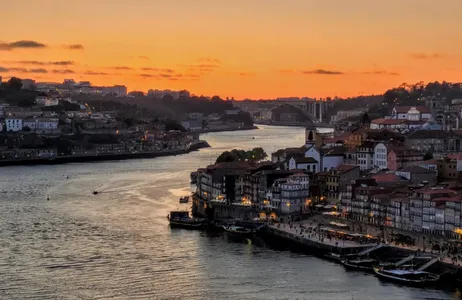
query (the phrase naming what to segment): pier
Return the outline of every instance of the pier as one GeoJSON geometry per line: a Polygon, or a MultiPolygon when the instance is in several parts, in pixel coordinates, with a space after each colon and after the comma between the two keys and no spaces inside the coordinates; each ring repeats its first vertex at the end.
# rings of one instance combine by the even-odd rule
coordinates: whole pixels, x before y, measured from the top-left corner
{"type": "Polygon", "coordinates": [[[377,245],[376,243],[361,244],[350,240],[342,239],[330,238],[325,234],[321,233],[315,226],[304,226],[300,224],[280,224],[275,224],[269,225],[266,229],[266,234],[272,236],[294,242],[298,244],[306,249],[311,251],[315,254],[327,255],[331,253],[335,253],[343,255],[348,254],[357,253],[373,247],[377,245]]]}

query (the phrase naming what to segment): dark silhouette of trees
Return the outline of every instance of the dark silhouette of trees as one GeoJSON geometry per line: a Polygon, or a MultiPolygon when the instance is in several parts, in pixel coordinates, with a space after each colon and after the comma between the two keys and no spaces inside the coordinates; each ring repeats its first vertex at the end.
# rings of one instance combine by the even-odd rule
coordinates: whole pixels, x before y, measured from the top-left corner
{"type": "Polygon", "coordinates": [[[266,158],[267,154],[262,147],[258,147],[248,151],[235,149],[231,151],[226,151],[224,152],[217,158],[216,163],[226,162],[245,161],[253,161],[257,162],[262,160],[266,158]]]}

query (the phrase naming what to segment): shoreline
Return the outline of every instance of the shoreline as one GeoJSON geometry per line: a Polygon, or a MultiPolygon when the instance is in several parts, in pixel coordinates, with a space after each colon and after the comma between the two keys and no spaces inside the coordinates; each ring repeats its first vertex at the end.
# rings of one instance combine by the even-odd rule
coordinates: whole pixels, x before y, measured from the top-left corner
{"type": "Polygon", "coordinates": [[[306,122],[304,123],[295,123],[275,122],[258,122],[258,121],[254,123],[257,125],[263,125],[274,126],[278,126],[285,127],[283,126],[290,127],[297,127],[304,128],[314,126],[321,128],[334,128],[333,126],[326,124],[319,124],[306,122]]]}
{"type": "Polygon", "coordinates": [[[18,160],[0,161],[0,167],[30,165],[50,165],[71,163],[78,162],[92,162],[97,161],[120,160],[124,160],[144,158],[151,158],[167,156],[173,156],[180,155],[199,150],[199,149],[211,147],[206,140],[201,140],[191,145],[186,149],[175,149],[152,152],[125,153],[115,154],[68,156],[63,156],[52,158],[39,158],[18,160]]]}
{"type": "Polygon", "coordinates": [[[205,134],[210,133],[222,132],[239,131],[246,131],[250,130],[259,129],[258,127],[254,125],[253,127],[239,128],[219,129],[203,130],[195,131],[191,131],[191,133],[205,134]]]}

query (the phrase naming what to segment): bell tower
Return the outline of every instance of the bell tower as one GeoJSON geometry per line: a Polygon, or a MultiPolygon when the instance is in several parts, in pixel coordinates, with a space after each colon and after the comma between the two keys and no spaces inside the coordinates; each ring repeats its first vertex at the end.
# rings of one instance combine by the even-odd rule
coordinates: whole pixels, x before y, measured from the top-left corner
{"type": "Polygon", "coordinates": [[[316,128],[315,126],[307,126],[305,129],[305,146],[308,147],[316,146],[316,145],[318,141],[319,137],[317,133],[316,128]]]}

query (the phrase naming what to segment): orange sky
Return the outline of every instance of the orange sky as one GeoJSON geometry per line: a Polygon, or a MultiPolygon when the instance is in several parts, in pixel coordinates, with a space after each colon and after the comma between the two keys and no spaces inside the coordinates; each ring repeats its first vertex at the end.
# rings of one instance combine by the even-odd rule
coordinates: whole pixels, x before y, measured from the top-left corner
{"type": "Polygon", "coordinates": [[[270,98],[292,96],[324,97],[329,96],[347,96],[383,92],[388,88],[401,84],[435,80],[462,81],[462,0],[279,0],[84,0],[73,1],[51,0],[15,0],[2,3],[0,46],[0,77],[14,76],[42,81],[61,81],[66,78],[91,81],[95,85],[126,84],[130,90],[165,89],[187,89],[196,94],[241,98],[270,98]],[[19,41],[31,41],[35,43],[14,43],[19,41]]]}

